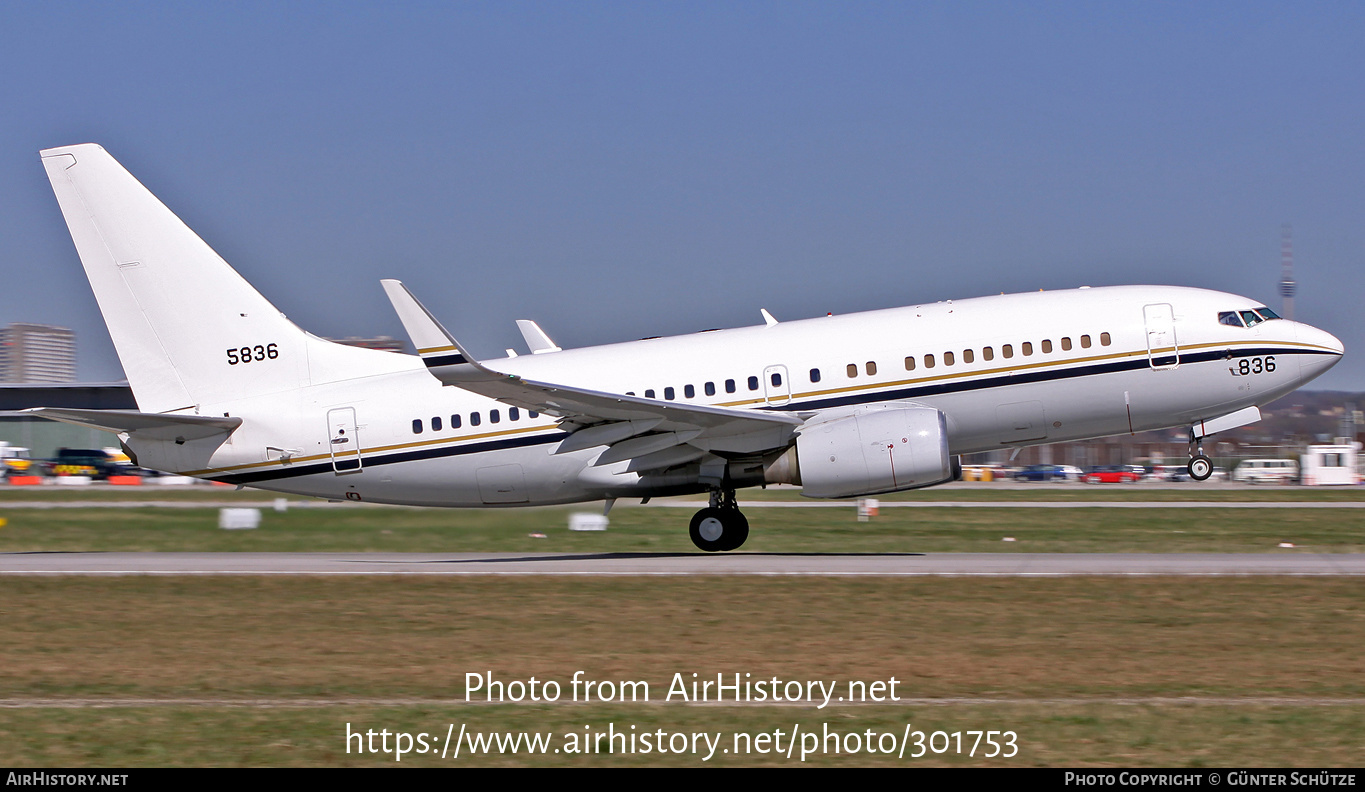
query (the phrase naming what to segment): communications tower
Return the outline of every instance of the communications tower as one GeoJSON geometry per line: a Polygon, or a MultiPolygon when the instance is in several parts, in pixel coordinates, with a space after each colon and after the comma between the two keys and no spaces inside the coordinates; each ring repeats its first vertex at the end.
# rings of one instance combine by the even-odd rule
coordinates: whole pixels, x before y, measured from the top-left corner
{"type": "Polygon", "coordinates": [[[1287,320],[1292,320],[1294,312],[1294,297],[1296,289],[1296,285],[1293,275],[1292,227],[1287,224],[1282,227],[1282,276],[1279,284],[1279,288],[1282,299],[1282,317],[1287,320]]]}

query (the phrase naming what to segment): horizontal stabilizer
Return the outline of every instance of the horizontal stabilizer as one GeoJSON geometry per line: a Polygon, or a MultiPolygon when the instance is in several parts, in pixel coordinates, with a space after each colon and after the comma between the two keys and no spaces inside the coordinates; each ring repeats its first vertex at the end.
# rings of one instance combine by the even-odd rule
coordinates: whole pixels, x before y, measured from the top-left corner
{"type": "Polygon", "coordinates": [[[51,408],[33,408],[23,411],[41,417],[118,434],[125,434],[147,440],[183,441],[230,435],[242,422],[242,418],[149,413],[132,410],[98,410],[51,408]]]}

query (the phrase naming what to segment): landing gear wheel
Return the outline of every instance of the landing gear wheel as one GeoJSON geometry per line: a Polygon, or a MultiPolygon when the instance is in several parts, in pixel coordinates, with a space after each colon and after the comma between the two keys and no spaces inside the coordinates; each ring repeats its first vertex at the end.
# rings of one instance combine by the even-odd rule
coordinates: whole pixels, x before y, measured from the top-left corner
{"type": "Polygon", "coordinates": [[[736,509],[708,507],[698,511],[691,520],[689,533],[694,545],[705,552],[717,552],[734,550],[741,546],[747,538],[749,530],[747,519],[736,509]]]}
{"type": "Polygon", "coordinates": [[[1191,478],[1196,481],[1204,481],[1210,478],[1213,468],[1211,459],[1201,454],[1193,457],[1188,464],[1188,472],[1191,478]]]}

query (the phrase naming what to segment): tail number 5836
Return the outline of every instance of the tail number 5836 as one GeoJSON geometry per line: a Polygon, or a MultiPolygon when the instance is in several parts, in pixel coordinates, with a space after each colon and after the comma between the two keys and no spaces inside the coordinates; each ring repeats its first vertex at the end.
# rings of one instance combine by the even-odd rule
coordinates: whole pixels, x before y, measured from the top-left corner
{"type": "Polygon", "coordinates": [[[276,342],[265,345],[245,346],[238,348],[227,349],[226,353],[229,365],[234,365],[279,358],[279,354],[276,342]]]}

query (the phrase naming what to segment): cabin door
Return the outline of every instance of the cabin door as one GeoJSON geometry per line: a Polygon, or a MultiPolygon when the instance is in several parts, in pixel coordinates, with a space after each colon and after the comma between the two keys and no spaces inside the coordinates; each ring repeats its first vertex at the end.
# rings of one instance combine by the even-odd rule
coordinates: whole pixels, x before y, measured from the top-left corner
{"type": "Polygon", "coordinates": [[[1143,306],[1149,356],[1149,364],[1154,371],[1172,369],[1179,365],[1179,353],[1171,304],[1162,303],[1143,306]]]}

